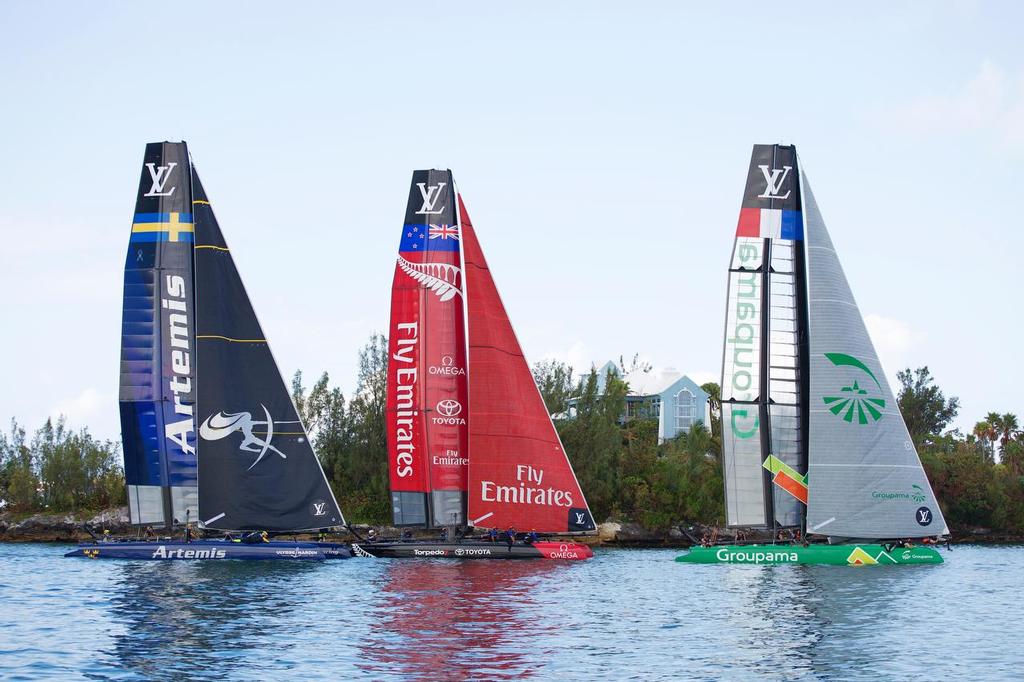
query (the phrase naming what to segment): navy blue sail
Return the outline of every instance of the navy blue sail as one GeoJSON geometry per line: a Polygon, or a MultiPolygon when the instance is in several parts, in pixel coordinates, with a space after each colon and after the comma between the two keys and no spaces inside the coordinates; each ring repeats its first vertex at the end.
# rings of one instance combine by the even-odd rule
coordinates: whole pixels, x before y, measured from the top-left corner
{"type": "Polygon", "coordinates": [[[198,365],[200,372],[197,418],[199,425],[199,514],[204,527],[225,530],[297,531],[342,526],[345,522],[285,385],[198,176],[192,168],[196,246],[195,253],[198,365]]]}
{"type": "Polygon", "coordinates": [[[145,153],[124,273],[124,286],[119,398],[125,469],[130,515],[133,524],[166,526],[195,519],[197,500],[196,424],[194,416],[195,390],[192,193],[189,157],[185,143],[148,143],[145,153]]]}

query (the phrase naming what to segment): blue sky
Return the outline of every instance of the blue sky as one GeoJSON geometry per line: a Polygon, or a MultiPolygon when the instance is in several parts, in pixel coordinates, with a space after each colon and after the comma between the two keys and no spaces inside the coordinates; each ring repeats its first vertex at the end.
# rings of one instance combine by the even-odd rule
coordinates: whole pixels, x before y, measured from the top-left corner
{"type": "Polygon", "coordinates": [[[1020,263],[1024,247],[1019,199],[1024,157],[1024,4],[1004,3],[774,3],[440,3],[170,3],[6,3],[0,4],[0,216],[4,378],[0,414],[34,425],[57,412],[105,437],[118,438],[117,393],[122,268],[144,144],[165,139],[186,139],[283,373],[328,371],[348,395],[354,387],[357,352],[372,331],[385,331],[393,266],[410,174],[415,168],[452,167],[528,358],[569,360],[579,369],[636,351],[657,366],[673,366],[703,382],[720,373],[727,265],[752,143],[795,142],[888,375],[906,366],[928,365],[948,393],[962,397],[961,426],[968,428],[988,410],[1024,414],[1016,347],[1022,337],[1020,263]]]}

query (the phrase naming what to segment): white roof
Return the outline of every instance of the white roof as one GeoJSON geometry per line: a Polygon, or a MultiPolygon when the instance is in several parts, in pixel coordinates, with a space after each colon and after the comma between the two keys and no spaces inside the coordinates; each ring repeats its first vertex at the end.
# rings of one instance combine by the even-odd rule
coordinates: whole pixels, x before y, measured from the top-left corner
{"type": "Polygon", "coordinates": [[[646,372],[636,371],[630,372],[621,378],[629,385],[629,395],[646,396],[660,394],[680,379],[684,375],[673,368],[655,369],[646,372]]]}

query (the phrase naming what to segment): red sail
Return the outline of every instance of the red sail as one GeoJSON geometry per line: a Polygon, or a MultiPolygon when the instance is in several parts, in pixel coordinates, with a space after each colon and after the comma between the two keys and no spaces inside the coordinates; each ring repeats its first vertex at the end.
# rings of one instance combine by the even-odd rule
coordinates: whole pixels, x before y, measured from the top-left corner
{"type": "Polygon", "coordinates": [[[392,502],[395,524],[438,526],[465,524],[468,425],[464,291],[458,226],[455,217],[451,172],[431,170],[414,172],[393,282],[387,393],[387,431],[392,502]]]}
{"type": "Polygon", "coordinates": [[[562,533],[594,530],[595,526],[585,499],[536,385],[507,315],[460,195],[459,202],[467,291],[470,374],[469,394],[470,402],[469,442],[470,446],[468,513],[471,525],[481,527],[562,533]]]}

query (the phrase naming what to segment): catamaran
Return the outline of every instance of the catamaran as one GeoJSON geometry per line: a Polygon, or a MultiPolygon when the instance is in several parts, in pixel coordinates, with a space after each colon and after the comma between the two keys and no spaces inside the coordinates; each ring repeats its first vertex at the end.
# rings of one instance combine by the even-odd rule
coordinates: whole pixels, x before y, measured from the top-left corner
{"type": "Polygon", "coordinates": [[[593,555],[586,545],[563,540],[551,541],[546,536],[593,533],[595,526],[585,498],[539,392],[505,310],[466,209],[449,170],[421,170],[413,174],[392,289],[386,417],[393,523],[403,528],[444,529],[444,540],[363,542],[352,545],[355,555],[379,557],[522,558],[585,559],[593,555]],[[492,529],[484,539],[472,534],[477,529],[492,529]]]}
{"type": "MultiPolygon", "coordinates": [[[[194,522],[205,530],[292,533],[342,527],[345,521],[289,395],[184,142],[147,144],[124,273],[120,387],[120,410],[129,513],[133,525],[163,531],[194,522]]],[[[328,542],[261,541],[256,541],[163,539],[83,543],[65,556],[143,559],[305,559],[346,558],[352,554],[345,544],[328,542]]]]}
{"type": "Polygon", "coordinates": [[[915,546],[911,540],[948,535],[948,529],[887,380],[794,147],[781,145],[754,145],[730,263],[722,379],[722,451],[727,523],[730,528],[771,530],[773,537],[796,538],[799,542],[695,547],[677,561],[698,563],[802,563],[858,565],[942,563],[942,557],[933,547],[915,546]],[[827,538],[828,543],[807,544],[808,534],[827,538]]]}

